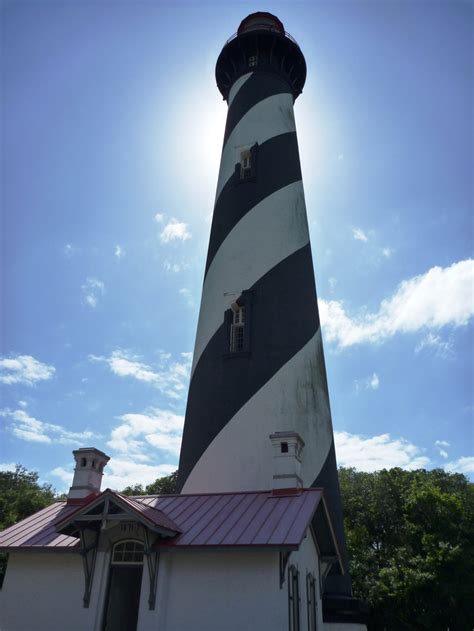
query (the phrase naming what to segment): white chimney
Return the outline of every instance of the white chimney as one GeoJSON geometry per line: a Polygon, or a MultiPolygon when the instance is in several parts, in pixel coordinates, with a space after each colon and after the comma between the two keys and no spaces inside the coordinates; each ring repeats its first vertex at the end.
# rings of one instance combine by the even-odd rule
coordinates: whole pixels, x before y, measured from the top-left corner
{"type": "Polygon", "coordinates": [[[91,495],[99,495],[103,473],[103,469],[110,459],[105,453],[95,448],[90,448],[81,448],[73,451],[73,453],[76,463],[72,485],[69,490],[68,497],[68,502],[73,503],[80,502],[91,495]]]}
{"type": "Polygon", "coordinates": [[[273,492],[280,492],[301,489],[303,486],[303,482],[300,476],[301,470],[301,457],[304,446],[304,441],[298,433],[293,431],[280,431],[270,435],[274,453],[273,460],[273,492]]]}

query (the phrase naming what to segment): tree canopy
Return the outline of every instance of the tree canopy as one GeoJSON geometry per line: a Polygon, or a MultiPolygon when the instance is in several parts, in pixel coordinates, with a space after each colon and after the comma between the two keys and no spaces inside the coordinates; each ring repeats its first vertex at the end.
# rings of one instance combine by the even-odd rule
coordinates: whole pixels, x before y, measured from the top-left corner
{"type": "MultiPolygon", "coordinates": [[[[462,474],[451,474],[439,469],[407,471],[397,468],[370,473],[359,472],[352,468],[340,468],[339,475],[354,595],[368,602],[370,608],[369,631],[471,631],[474,627],[474,486],[462,474]]],[[[14,471],[0,472],[0,529],[4,529],[57,500],[58,496],[50,485],[38,483],[38,474],[18,465],[14,471]]],[[[177,471],[146,486],[140,484],[127,487],[121,492],[128,495],[165,494],[176,493],[177,471]]],[[[6,562],[6,555],[0,555],[0,585],[6,562]]]]}
{"type": "Polygon", "coordinates": [[[407,471],[397,468],[370,473],[358,472],[352,468],[340,468],[339,473],[352,580],[355,595],[367,601],[370,607],[370,631],[440,630],[471,631],[474,624],[474,486],[462,474],[450,474],[440,469],[407,471]]]}
{"type": "Polygon", "coordinates": [[[177,492],[177,486],[176,488],[178,472],[177,470],[169,475],[158,478],[152,483],[144,487],[140,484],[131,485],[122,490],[121,493],[128,495],[162,495],[173,494],[177,492]]]}
{"type": "Polygon", "coordinates": [[[20,465],[16,465],[15,471],[0,471],[0,531],[47,506],[57,499],[57,494],[51,485],[47,484],[40,485],[38,482],[39,475],[35,472],[29,471],[24,467],[20,465]]]}
{"type": "MultiPolygon", "coordinates": [[[[38,484],[38,473],[29,471],[21,465],[16,465],[15,471],[0,471],[0,530],[3,530],[54,502],[58,498],[55,491],[50,484],[38,484]]],[[[7,554],[0,552],[0,586],[2,585],[7,563],[7,554]]]]}

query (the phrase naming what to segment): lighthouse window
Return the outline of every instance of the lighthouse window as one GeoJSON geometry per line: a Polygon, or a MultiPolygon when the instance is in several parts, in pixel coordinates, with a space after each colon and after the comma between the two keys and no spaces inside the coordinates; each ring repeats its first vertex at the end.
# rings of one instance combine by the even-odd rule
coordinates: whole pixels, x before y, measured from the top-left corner
{"type": "Polygon", "coordinates": [[[258,62],[258,58],[257,55],[253,55],[255,56],[250,56],[248,60],[248,66],[251,67],[256,67],[258,62]]]}
{"type": "Polygon", "coordinates": [[[240,306],[236,305],[233,308],[233,321],[231,325],[230,346],[230,352],[241,352],[244,350],[245,334],[245,306],[240,306]]]}
{"type": "Polygon", "coordinates": [[[248,178],[252,176],[252,158],[250,150],[245,150],[241,152],[240,167],[240,179],[244,179],[248,178]]]}
{"type": "Polygon", "coordinates": [[[225,335],[224,357],[228,358],[235,357],[242,357],[250,355],[251,335],[252,304],[253,300],[251,290],[243,290],[239,297],[235,300],[236,293],[231,294],[235,298],[224,313],[225,335]]]}
{"type": "Polygon", "coordinates": [[[299,572],[296,567],[292,565],[288,571],[288,595],[289,617],[289,631],[300,631],[300,606],[299,583],[299,572]]]}

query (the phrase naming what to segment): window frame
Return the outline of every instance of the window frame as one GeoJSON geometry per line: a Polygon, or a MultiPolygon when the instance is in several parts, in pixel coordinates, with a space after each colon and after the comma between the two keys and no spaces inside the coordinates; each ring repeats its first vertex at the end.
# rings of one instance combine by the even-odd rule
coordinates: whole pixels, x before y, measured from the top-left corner
{"type": "Polygon", "coordinates": [[[245,357],[250,355],[251,345],[251,321],[253,296],[251,290],[244,290],[237,299],[229,306],[224,315],[225,345],[225,349],[223,353],[224,358],[228,358],[245,357]],[[233,340],[235,331],[238,327],[242,332],[242,342],[237,349],[233,340]],[[236,308],[244,308],[240,313],[243,314],[243,322],[235,322],[235,318],[236,308]]]}
{"type": "Polygon", "coordinates": [[[316,588],[316,579],[313,573],[308,572],[306,576],[307,607],[307,615],[308,631],[317,631],[317,611],[316,588]]]}
{"type": "Polygon", "coordinates": [[[289,631],[301,631],[300,601],[299,572],[296,566],[292,565],[288,568],[288,601],[289,631]]]}
{"type": "Polygon", "coordinates": [[[254,144],[244,146],[236,147],[237,151],[237,161],[235,165],[235,181],[238,185],[247,182],[256,182],[257,172],[258,143],[252,143],[254,144]]]}
{"type": "Polygon", "coordinates": [[[254,68],[258,66],[258,54],[253,54],[255,55],[250,55],[248,58],[248,67],[250,68],[254,68]]]}
{"type": "Polygon", "coordinates": [[[144,566],[145,547],[143,541],[136,539],[126,538],[128,539],[122,539],[119,541],[115,542],[112,548],[110,560],[110,565],[117,566],[144,566]],[[126,550],[125,547],[122,551],[122,557],[124,556],[126,552],[130,553],[130,552],[134,555],[137,551],[137,546],[141,546],[141,561],[135,560],[128,561],[123,559],[119,560],[115,560],[115,555],[119,546],[126,546],[127,543],[133,543],[134,545],[133,550],[126,550]]]}

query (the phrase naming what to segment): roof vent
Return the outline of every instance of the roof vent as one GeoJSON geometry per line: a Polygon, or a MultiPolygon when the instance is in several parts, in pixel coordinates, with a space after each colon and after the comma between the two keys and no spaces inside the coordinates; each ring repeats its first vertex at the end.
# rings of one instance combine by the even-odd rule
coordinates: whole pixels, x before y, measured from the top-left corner
{"type": "Polygon", "coordinates": [[[271,434],[270,438],[273,448],[273,493],[279,495],[300,490],[303,486],[303,482],[300,476],[301,470],[301,457],[304,446],[304,441],[298,433],[293,431],[282,431],[271,434]]]}
{"type": "Polygon", "coordinates": [[[69,490],[68,497],[68,503],[83,503],[84,499],[99,494],[104,468],[110,459],[105,453],[95,448],[81,448],[73,452],[76,463],[72,485],[69,490]]]}

